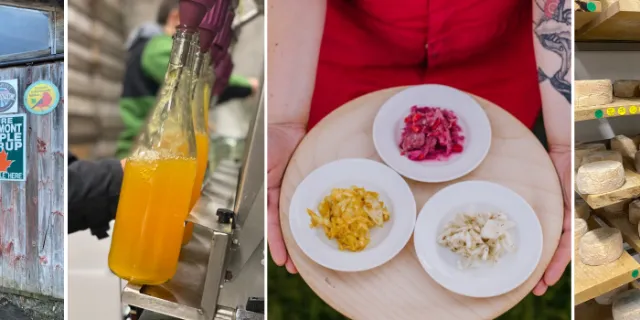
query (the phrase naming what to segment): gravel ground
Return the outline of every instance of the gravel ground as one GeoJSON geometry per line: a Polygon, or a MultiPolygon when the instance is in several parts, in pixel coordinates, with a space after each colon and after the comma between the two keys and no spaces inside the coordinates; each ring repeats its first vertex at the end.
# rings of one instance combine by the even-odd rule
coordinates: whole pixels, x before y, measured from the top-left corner
{"type": "Polygon", "coordinates": [[[25,320],[64,320],[64,305],[62,300],[42,299],[34,298],[2,293],[0,296],[0,319],[25,320]]]}

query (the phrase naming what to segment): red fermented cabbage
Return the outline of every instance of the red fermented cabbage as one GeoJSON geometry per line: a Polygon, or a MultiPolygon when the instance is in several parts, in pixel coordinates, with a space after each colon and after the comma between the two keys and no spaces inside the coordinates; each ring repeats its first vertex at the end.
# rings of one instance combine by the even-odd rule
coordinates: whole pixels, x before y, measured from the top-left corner
{"type": "Polygon", "coordinates": [[[433,160],[446,160],[453,154],[463,152],[464,137],[456,114],[452,111],[436,107],[424,107],[412,106],[410,114],[404,119],[405,125],[402,134],[400,145],[401,154],[414,161],[433,160]]]}

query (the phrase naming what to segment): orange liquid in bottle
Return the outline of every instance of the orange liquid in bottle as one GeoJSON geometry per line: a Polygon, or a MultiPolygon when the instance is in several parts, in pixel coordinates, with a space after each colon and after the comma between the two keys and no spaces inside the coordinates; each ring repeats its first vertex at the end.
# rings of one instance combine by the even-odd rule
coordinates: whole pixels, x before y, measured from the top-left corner
{"type": "MultiPolygon", "coordinates": [[[[208,161],[209,143],[209,139],[207,135],[203,133],[196,133],[197,157],[197,168],[195,181],[193,185],[189,212],[194,208],[201,195],[201,190],[205,175],[208,161]]],[[[182,245],[186,245],[192,238],[193,226],[192,222],[187,222],[185,227],[182,241],[182,245]]]]}
{"type": "Polygon", "coordinates": [[[208,158],[208,150],[209,141],[207,135],[202,133],[196,133],[197,157],[197,168],[195,182],[193,185],[189,212],[192,210],[199,199],[201,195],[201,191],[207,166],[208,158]]]}
{"type": "Polygon", "coordinates": [[[119,277],[135,284],[155,285],[164,283],[173,277],[176,271],[181,240],[184,230],[184,221],[189,211],[189,194],[192,189],[196,173],[196,159],[192,158],[167,157],[153,160],[139,159],[129,159],[125,166],[125,172],[109,256],[109,268],[119,277]]]}

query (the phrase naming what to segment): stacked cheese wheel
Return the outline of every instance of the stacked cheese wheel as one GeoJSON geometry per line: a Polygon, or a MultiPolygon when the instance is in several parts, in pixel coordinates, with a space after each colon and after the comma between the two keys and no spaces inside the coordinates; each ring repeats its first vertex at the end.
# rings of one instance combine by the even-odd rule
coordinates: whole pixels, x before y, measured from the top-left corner
{"type": "MultiPolygon", "coordinates": [[[[629,163],[640,162],[640,156],[636,157],[638,150],[638,142],[640,142],[640,137],[629,138],[623,135],[619,135],[610,140],[610,149],[607,150],[605,143],[598,143],[580,144],[576,146],[574,162],[577,170],[576,177],[576,191],[584,195],[600,194],[613,191],[623,186],[625,182],[625,163],[629,163]]],[[[635,166],[640,168],[640,164],[635,166]]]]}

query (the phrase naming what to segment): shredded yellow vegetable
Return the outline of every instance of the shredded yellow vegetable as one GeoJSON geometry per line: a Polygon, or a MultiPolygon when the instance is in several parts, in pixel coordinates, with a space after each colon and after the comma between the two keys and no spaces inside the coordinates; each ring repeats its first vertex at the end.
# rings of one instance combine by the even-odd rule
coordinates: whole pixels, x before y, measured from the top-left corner
{"type": "Polygon", "coordinates": [[[360,251],[366,248],[370,241],[370,228],[375,226],[382,227],[384,223],[390,219],[390,215],[383,201],[379,200],[379,196],[377,192],[368,191],[360,187],[353,186],[349,189],[343,188],[334,188],[329,195],[324,198],[318,206],[318,215],[312,209],[306,209],[311,219],[310,228],[323,227],[326,237],[336,240],[340,250],[347,250],[355,252],[360,251]]]}

